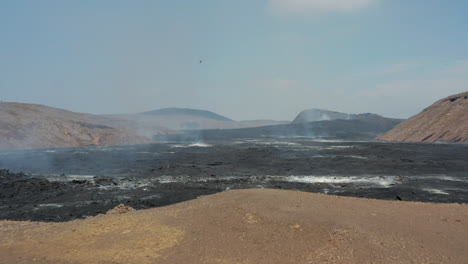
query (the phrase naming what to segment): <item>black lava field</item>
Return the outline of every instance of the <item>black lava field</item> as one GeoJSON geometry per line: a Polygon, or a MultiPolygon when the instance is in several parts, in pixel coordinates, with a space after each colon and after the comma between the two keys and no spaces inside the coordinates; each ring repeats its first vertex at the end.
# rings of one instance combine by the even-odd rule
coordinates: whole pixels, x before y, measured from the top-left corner
{"type": "Polygon", "coordinates": [[[436,144],[319,140],[311,138],[298,138],[278,137],[267,138],[215,141],[199,143],[173,142],[146,145],[6,151],[0,151],[0,194],[0,219],[51,221],[66,221],[104,213],[119,204],[125,204],[140,209],[167,205],[231,189],[250,188],[271,188],[296,190],[337,195],[392,200],[446,203],[468,203],[468,144],[436,144]]]}

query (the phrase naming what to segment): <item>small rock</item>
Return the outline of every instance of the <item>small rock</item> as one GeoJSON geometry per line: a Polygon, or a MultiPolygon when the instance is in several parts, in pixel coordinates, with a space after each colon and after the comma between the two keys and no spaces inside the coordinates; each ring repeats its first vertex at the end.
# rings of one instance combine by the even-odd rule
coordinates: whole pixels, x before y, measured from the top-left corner
{"type": "Polygon", "coordinates": [[[106,212],[106,215],[123,214],[133,211],[135,211],[135,209],[129,206],[127,206],[123,204],[120,204],[118,205],[112,209],[106,212]]]}

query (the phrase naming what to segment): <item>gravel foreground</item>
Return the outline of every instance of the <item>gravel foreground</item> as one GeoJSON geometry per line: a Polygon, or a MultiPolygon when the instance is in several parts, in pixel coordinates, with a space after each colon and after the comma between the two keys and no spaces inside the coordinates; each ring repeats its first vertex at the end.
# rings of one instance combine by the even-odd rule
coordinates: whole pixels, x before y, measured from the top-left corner
{"type": "Polygon", "coordinates": [[[165,207],[137,211],[115,210],[109,214],[61,223],[0,221],[0,263],[152,263],[352,263],[468,263],[468,205],[454,204],[440,204],[362,199],[282,190],[259,189],[228,191],[165,207]]]}

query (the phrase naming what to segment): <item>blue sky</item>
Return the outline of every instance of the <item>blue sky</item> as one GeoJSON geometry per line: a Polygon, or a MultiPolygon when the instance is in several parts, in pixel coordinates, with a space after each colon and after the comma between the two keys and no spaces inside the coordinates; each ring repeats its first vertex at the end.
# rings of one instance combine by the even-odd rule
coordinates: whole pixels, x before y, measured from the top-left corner
{"type": "Polygon", "coordinates": [[[42,104],[76,111],[100,114],[137,112],[166,107],[187,107],[211,110],[235,119],[271,119],[292,120],[301,109],[321,108],[352,113],[372,112],[391,117],[410,117],[440,98],[468,89],[468,0],[216,0],[184,1],[180,0],[124,1],[113,0],[87,1],[31,1],[16,0],[0,2],[0,100],[42,104]]]}

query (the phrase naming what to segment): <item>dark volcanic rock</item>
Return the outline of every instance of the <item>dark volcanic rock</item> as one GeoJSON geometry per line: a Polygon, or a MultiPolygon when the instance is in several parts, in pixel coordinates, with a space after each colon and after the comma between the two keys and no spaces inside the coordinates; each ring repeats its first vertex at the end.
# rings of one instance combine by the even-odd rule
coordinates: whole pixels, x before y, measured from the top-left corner
{"type": "Polygon", "coordinates": [[[65,221],[104,213],[121,203],[138,209],[162,206],[195,198],[199,196],[232,189],[265,188],[288,189],[348,196],[393,200],[397,197],[404,201],[449,202],[468,203],[468,197],[468,146],[456,144],[430,144],[363,142],[318,142],[302,138],[280,140],[250,139],[232,142],[207,142],[213,145],[166,144],[108,147],[95,147],[26,151],[0,152],[0,168],[7,168],[14,172],[0,170],[0,219],[55,221],[65,221]],[[12,173],[21,171],[26,173],[12,173]]]}

